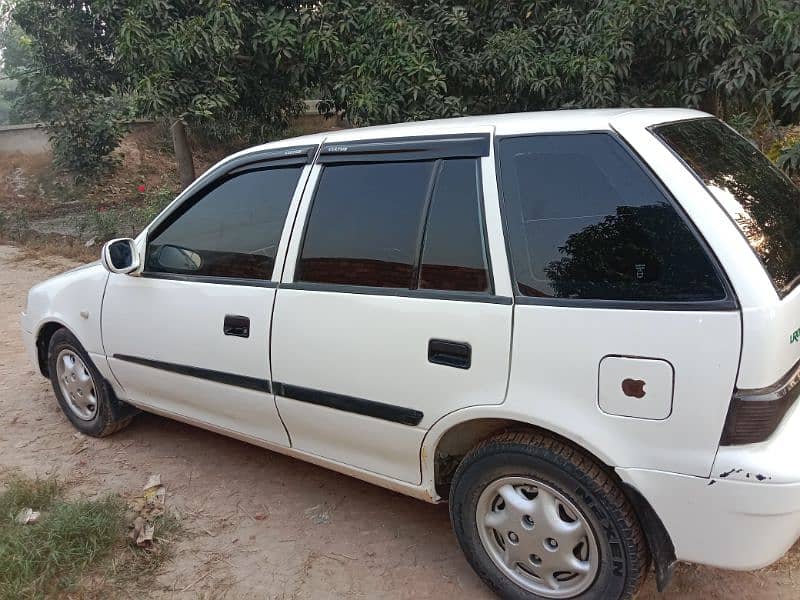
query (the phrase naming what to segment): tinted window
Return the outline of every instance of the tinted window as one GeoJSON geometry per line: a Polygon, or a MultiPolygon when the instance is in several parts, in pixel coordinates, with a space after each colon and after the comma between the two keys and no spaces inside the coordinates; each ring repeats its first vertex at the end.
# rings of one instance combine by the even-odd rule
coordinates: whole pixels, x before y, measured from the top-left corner
{"type": "Polygon", "coordinates": [[[353,164],[325,166],[313,203],[295,279],[300,281],[382,287],[407,288],[411,287],[418,251],[422,224],[434,162],[405,162],[399,163],[353,164]]]}
{"type": "Polygon", "coordinates": [[[148,271],[237,278],[270,279],[272,273],[276,251],[290,202],[300,176],[301,166],[247,172],[225,180],[199,198],[149,241],[147,267],[148,271]]]}
{"type": "Polygon", "coordinates": [[[682,301],[722,299],[724,291],[702,247],[661,191],[637,163],[612,136],[605,134],[570,134],[566,135],[540,135],[502,140],[500,145],[501,177],[515,273],[519,290],[523,295],[545,297],[616,300],[682,301]]]}
{"type": "Polygon", "coordinates": [[[480,292],[489,290],[489,280],[481,215],[478,170],[479,162],[475,159],[444,160],[441,172],[435,185],[425,234],[420,272],[419,287],[425,289],[471,291],[480,292]]]}
{"type": "Polygon", "coordinates": [[[675,123],[657,127],[656,132],[696,173],[744,235],[770,275],[778,292],[784,295],[797,284],[800,268],[800,190],[763,155],[746,140],[716,119],[702,119],[675,123]]]}

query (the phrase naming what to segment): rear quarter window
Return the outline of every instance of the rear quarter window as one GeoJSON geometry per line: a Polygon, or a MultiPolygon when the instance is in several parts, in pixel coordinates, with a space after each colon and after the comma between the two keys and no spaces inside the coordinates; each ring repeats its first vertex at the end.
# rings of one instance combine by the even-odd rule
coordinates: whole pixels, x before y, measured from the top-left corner
{"type": "Polygon", "coordinates": [[[501,139],[499,146],[501,182],[516,283],[520,294],[533,297],[596,300],[674,302],[722,300],[727,294],[706,252],[665,194],[638,162],[612,135],[603,133],[578,133],[574,134],[551,134],[501,139]]]}
{"type": "Polygon", "coordinates": [[[719,120],[712,118],[705,118],[661,125],[653,128],[654,133],[681,158],[704,184],[747,240],[771,278],[777,293],[782,297],[795,288],[800,280],[800,190],[760,152],[749,142],[719,120]]]}

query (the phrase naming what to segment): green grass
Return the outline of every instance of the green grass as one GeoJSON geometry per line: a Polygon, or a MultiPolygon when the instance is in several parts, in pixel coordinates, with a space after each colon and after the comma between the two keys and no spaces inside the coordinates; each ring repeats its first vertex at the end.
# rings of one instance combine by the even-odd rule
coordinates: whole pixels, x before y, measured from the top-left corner
{"type": "Polygon", "coordinates": [[[81,595],[81,585],[92,575],[99,575],[103,586],[114,590],[134,586],[142,577],[152,575],[171,555],[169,542],[180,530],[180,524],[174,516],[168,514],[155,520],[156,535],[159,539],[158,552],[147,552],[132,545],[126,538],[128,517],[125,503],[118,496],[107,496],[94,500],[80,499],[68,500],[63,498],[64,486],[54,479],[28,479],[17,476],[7,477],[0,495],[0,600],[62,596],[69,593],[81,595]],[[16,523],[14,519],[21,509],[28,507],[42,512],[39,522],[23,525],[16,523]]]}
{"type": "Polygon", "coordinates": [[[0,496],[0,517],[2,521],[0,527],[4,527],[9,519],[13,519],[23,508],[29,507],[39,510],[47,509],[60,494],[63,488],[54,478],[32,480],[15,475],[11,475],[6,482],[6,489],[0,496]]]}
{"type": "Polygon", "coordinates": [[[110,553],[119,542],[125,530],[125,506],[119,498],[109,496],[96,500],[81,500],[67,501],[59,497],[64,488],[54,479],[27,479],[16,476],[6,482],[5,489],[0,498],[0,599],[37,598],[71,589],[87,569],[110,553]],[[39,522],[25,525],[17,524],[14,519],[20,510],[27,507],[43,512],[39,522]]]}

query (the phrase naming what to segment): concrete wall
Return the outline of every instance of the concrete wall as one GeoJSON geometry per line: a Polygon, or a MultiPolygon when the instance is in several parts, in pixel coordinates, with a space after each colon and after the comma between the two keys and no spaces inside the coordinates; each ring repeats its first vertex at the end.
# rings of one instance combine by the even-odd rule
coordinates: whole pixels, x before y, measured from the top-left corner
{"type": "Polygon", "coordinates": [[[0,126],[0,153],[20,153],[28,155],[39,155],[50,151],[50,146],[47,131],[39,124],[25,124],[19,125],[0,126]]]}

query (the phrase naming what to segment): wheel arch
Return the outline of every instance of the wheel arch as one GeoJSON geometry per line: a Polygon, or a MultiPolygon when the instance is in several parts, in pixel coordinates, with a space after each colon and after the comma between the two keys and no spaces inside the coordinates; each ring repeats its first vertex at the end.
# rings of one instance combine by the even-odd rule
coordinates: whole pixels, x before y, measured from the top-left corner
{"type": "Polygon", "coordinates": [[[463,409],[445,417],[434,425],[426,436],[421,453],[423,484],[428,486],[433,497],[441,501],[447,501],[451,481],[457,467],[470,450],[486,439],[506,430],[529,430],[553,437],[578,448],[592,457],[616,481],[623,493],[634,509],[646,538],[648,547],[654,564],[658,590],[663,591],[669,583],[677,561],[672,540],[661,519],[644,496],[634,487],[622,481],[608,457],[586,444],[571,438],[563,433],[544,427],[521,415],[505,414],[501,411],[463,409]],[[463,412],[471,414],[458,415],[463,412]]]}
{"type": "Polygon", "coordinates": [[[423,440],[421,454],[422,485],[428,487],[434,497],[446,500],[446,489],[449,464],[458,459],[450,474],[454,473],[458,463],[468,451],[487,438],[502,431],[510,429],[523,429],[536,430],[541,433],[556,437],[587,452],[600,464],[613,470],[613,461],[598,448],[586,440],[572,438],[569,433],[537,422],[526,415],[503,409],[503,406],[476,406],[461,409],[447,414],[432,425],[423,440]]]}
{"type": "Polygon", "coordinates": [[[48,358],[48,352],[50,341],[55,333],[60,329],[65,329],[74,335],[74,333],[62,322],[55,320],[47,320],[39,326],[36,335],[36,340],[37,360],[40,373],[45,377],[49,377],[48,358]]]}

